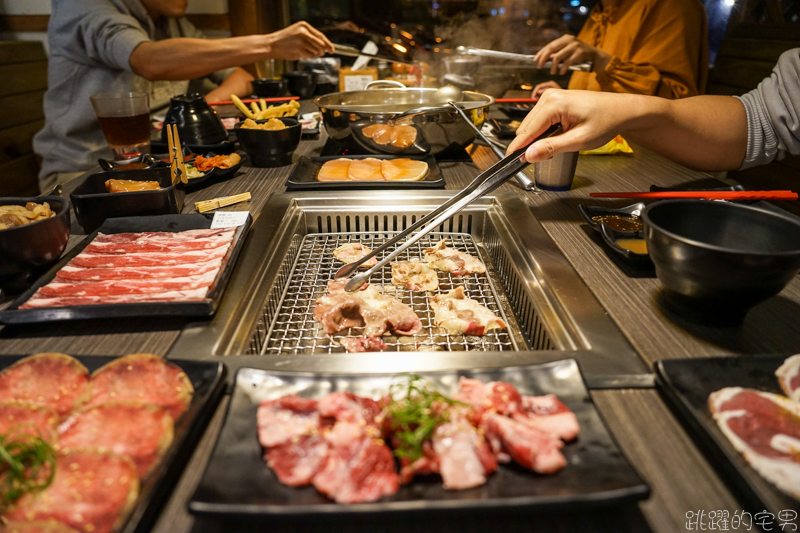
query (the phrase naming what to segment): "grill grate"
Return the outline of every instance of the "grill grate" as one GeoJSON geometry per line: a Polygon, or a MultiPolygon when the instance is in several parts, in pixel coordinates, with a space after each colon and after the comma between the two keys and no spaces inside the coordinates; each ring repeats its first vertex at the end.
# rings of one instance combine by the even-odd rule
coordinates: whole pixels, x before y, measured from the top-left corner
{"type": "MultiPolygon", "coordinates": [[[[332,338],[326,335],[314,317],[315,301],[326,293],[328,281],[343,264],[334,258],[332,250],[348,242],[359,242],[373,249],[379,246],[391,237],[391,233],[366,233],[358,226],[359,233],[322,233],[305,235],[297,250],[293,244],[291,252],[296,252],[296,256],[290,273],[280,276],[272,289],[283,290],[277,306],[268,305],[251,341],[251,352],[264,355],[341,353],[346,351],[334,341],[344,335],[359,336],[362,328],[352,328],[336,334],[332,338]]],[[[467,350],[502,351],[519,349],[508,330],[493,330],[483,336],[454,335],[434,326],[434,314],[428,303],[430,293],[410,290],[391,284],[391,269],[388,265],[372,276],[370,282],[381,286],[382,293],[395,297],[412,308],[421,320],[423,329],[414,336],[385,336],[381,338],[387,346],[386,351],[463,351],[467,350]]],[[[445,272],[439,272],[439,293],[444,293],[458,286],[464,286],[467,297],[476,300],[512,326],[502,307],[493,283],[487,275],[454,276],[445,272]]],[[[442,238],[448,237],[448,246],[481,258],[473,238],[467,233],[431,233],[401,254],[396,260],[421,258],[424,250],[431,247],[442,238]]],[[[287,269],[281,268],[282,275],[287,269]]]]}

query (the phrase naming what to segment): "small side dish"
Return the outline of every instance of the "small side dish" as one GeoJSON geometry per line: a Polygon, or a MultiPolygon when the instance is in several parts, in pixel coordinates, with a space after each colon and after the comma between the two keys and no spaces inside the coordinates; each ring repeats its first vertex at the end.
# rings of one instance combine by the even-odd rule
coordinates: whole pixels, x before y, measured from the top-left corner
{"type": "Polygon", "coordinates": [[[0,206],[0,230],[7,229],[28,224],[37,221],[52,217],[56,214],[51,210],[50,206],[46,201],[40,204],[32,202],[27,202],[24,206],[18,205],[4,205],[0,206]]]}

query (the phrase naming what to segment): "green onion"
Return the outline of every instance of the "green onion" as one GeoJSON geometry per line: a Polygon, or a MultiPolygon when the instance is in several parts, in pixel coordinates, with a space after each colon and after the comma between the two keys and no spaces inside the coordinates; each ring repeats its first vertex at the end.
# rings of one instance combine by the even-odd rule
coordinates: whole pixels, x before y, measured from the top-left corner
{"type": "Polygon", "coordinates": [[[54,479],[56,463],[56,454],[52,447],[38,435],[31,435],[12,430],[4,435],[0,435],[0,512],[5,511],[25,494],[42,490],[48,487],[54,479]]]}
{"type": "Polygon", "coordinates": [[[448,417],[446,406],[465,405],[442,394],[438,391],[428,382],[417,375],[409,375],[406,383],[393,384],[389,389],[390,403],[388,407],[390,426],[396,438],[394,453],[397,457],[407,459],[412,462],[422,457],[423,453],[422,448],[424,442],[431,439],[436,427],[447,421],[448,417]]]}

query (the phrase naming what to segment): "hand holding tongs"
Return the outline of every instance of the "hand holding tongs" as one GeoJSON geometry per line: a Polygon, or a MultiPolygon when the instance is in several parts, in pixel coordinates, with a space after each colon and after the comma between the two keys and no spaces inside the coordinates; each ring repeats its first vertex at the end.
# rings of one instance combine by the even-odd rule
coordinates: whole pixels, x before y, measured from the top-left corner
{"type": "MultiPolygon", "coordinates": [[[[424,225],[422,229],[364,273],[353,276],[345,286],[345,290],[352,292],[357,290],[377,271],[409,247],[454,215],[478,199],[493,191],[528,165],[528,162],[524,162],[520,159],[527,147],[517,150],[477,176],[471,183],[455,196],[396,236],[364,257],[339,269],[334,276],[334,280],[350,276],[366,261],[384,252],[390,247],[424,225]]],[[[560,130],[560,123],[551,126],[533,142],[548,137],[560,130]]]]}
{"type": "MultiPolygon", "coordinates": [[[[460,54],[511,60],[538,64],[538,60],[536,60],[534,55],[522,54],[475,48],[471,47],[459,46],[455,51],[460,54]]],[[[593,62],[587,62],[570,65],[568,69],[574,71],[591,72],[593,66],[593,62]]],[[[544,64],[543,68],[546,69],[550,67],[553,62],[549,61],[544,64]]]]}
{"type": "Polygon", "coordinates": [[[184,162],[182,146],[181,145],[176,124],[168,124],[163,127],[167,127],[168,144],[170,159],[170,166],[172,178],[172,184],[176,185],[180,180],[184,185],[188,183],[188,176],[184,162]]]}

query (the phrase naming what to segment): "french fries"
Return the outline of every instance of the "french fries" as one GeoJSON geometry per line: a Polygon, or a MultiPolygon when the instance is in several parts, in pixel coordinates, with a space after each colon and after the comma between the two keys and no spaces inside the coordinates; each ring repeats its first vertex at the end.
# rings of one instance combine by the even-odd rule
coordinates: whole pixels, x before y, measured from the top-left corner
{"type": "Polygon", "coordinates": [[[274,105],[267,106],[265,99],[259,99],[258,102],[251,102],[249,108],[237,96],[232,94],[231,99],[239,110],[248,118],[255,120],[261,120],[271,118],[290,116],[294,116],[298,114],[300,105],[296,100],[292,100],[284,104],[273,106],[274,105]]]}

